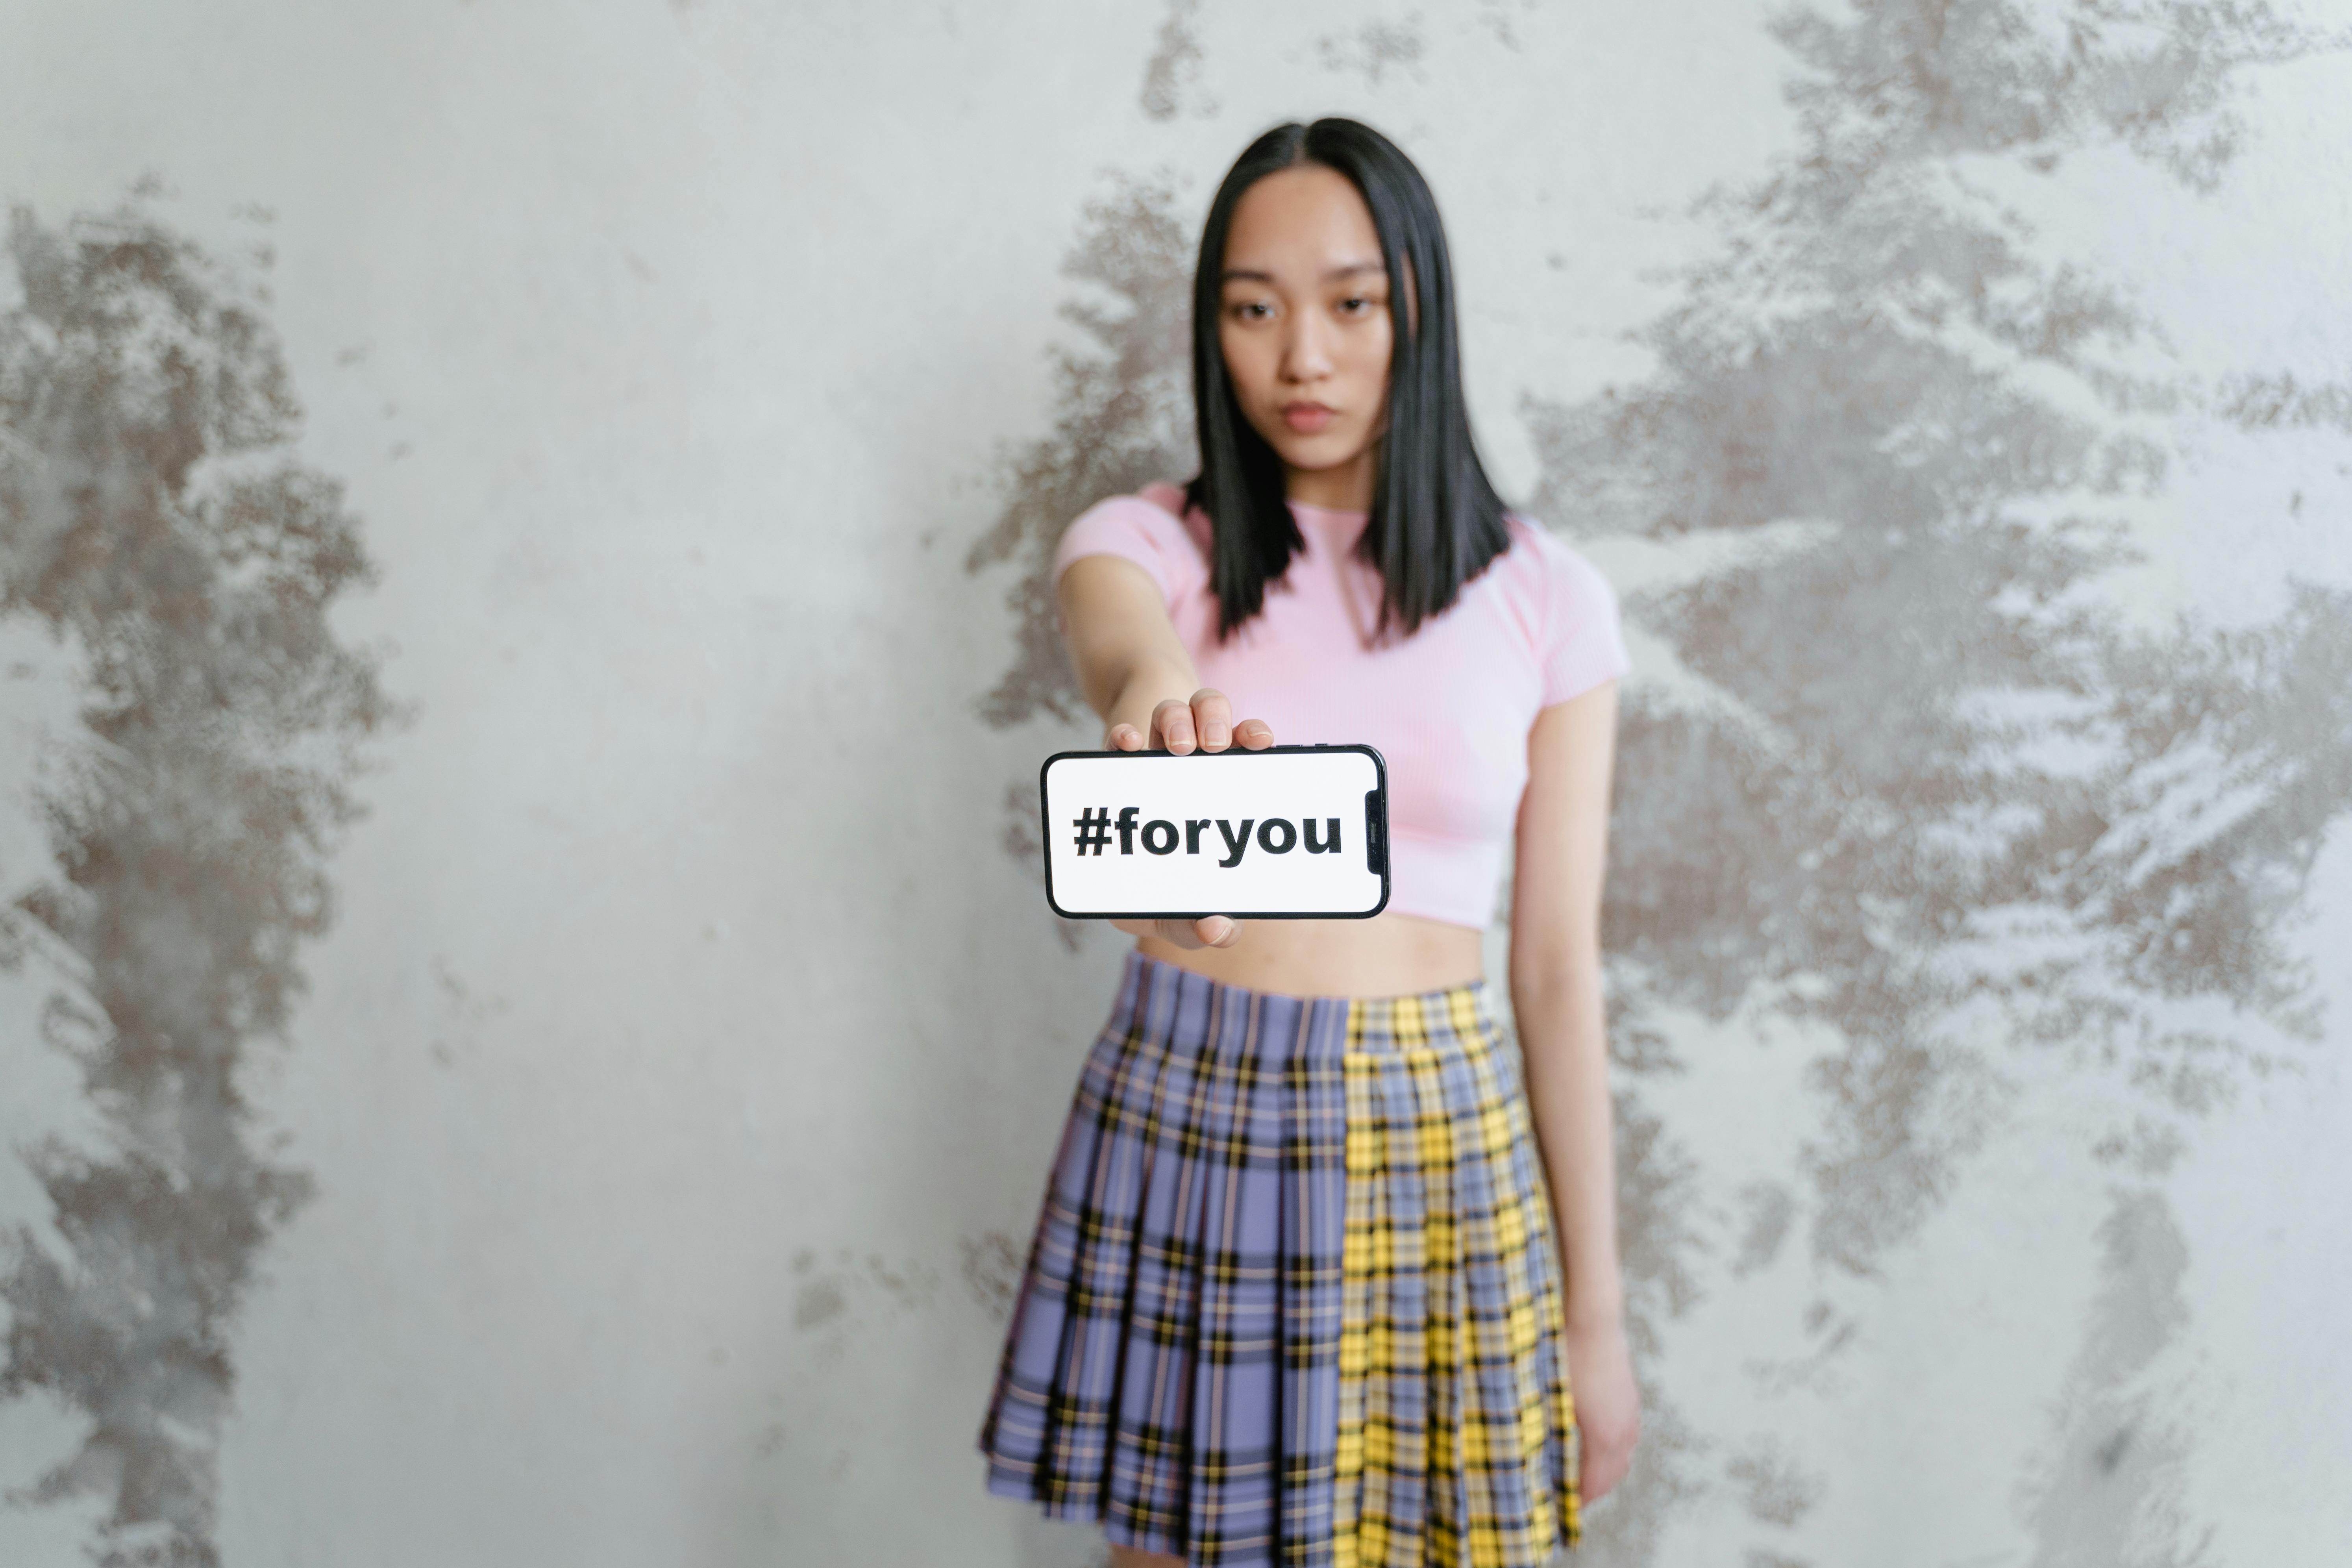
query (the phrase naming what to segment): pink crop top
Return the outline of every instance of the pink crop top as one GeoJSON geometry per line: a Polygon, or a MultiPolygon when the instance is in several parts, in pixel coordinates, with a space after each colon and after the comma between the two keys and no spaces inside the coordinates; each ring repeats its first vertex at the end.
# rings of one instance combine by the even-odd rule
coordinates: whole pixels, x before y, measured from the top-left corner
{"type": "Polygon", "coordinates": [[[1391,910],[1481,929],[1490,924],[1528,768],[1528,736],[1538,711],[1621,676],[1629,668],[1613,589],[1583,556],[1543,530],[1509,517],[1510,546],[1463,590],[1456,603],[1409,637],[1368,648],[1382,590],[1378,572],[1352,553],[1368,515],[1291,503],[1307,547],[1267,589],[1264,611],[1221,645],[1215,638],[1218,605],[1210,584],[1208,519],[1197,510],[1180,520],[1181,489],[1164,484],[1097,503],[1070,525],[1055,553],[1055,576],[1085,554],[1114,554],[1137,563],[1154,577],[1202,681],[1231,698],[1236,718],[1267,721],[1278,743],[1371,743],[1386,760],[1390,790],[1391,910]]]}

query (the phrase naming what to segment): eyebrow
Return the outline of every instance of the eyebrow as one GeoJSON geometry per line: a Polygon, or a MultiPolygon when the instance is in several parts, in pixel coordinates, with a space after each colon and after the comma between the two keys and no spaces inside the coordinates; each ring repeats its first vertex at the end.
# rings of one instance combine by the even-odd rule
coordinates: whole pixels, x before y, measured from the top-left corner
{"type": "MultiPolygon", "coordinates": [[[[1327,269],[1320,279],[1327,281],[1367,272],[1385,274],[1385,265],[1378,261],[1359,261],[1327,269]]],[[[1276,281],[1272,274],[1262,270],[1244,268],[1227,268],[1221,274],[1221,281],[1250,280],[1270,283],[1276,281]]]]}

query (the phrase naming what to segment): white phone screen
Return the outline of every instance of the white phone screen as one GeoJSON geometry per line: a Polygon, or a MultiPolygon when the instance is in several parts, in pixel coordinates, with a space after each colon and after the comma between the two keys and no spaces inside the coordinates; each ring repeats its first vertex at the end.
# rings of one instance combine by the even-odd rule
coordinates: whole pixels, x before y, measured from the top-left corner
{"type": "Polygon", "coordinates": [[[1388,897],[1385,763],[1370,746],[1278,746],[1176,756],[1161,752],[1064,752],[1048,760],[1040,775],[1048,903],[1065,917],[1369,917],[1384,908],[1388,897]]]}

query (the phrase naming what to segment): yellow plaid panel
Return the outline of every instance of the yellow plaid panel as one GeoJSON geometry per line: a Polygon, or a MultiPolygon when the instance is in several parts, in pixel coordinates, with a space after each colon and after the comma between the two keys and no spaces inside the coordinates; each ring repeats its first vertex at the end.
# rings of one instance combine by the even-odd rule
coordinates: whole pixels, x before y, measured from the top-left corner
{"type": "Polygon", "coordinates": [[[1336,1568],[1530,1568],[1581,1539],[1574,1411],[1565,1363],[1563,1310],[1554,1227],[1514,1047],[1501,1040],[1480,984],[1434,994],[1353,1003],[1344,1058],[1346,1191],[1333,1559],[1336,1568]]]}

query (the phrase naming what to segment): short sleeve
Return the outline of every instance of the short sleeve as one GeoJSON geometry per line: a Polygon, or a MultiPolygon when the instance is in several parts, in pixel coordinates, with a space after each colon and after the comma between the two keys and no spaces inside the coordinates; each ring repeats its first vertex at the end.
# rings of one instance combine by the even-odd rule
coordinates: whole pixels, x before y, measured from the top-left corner
{"type": "Polygon", "coordinates": [[[1053,576],[1055,583],[1072,562],[1086,555],[1108,554],[1132,561],[1150,574],[1160,587],[1164,601],[1171,605],[1202,570],[1199,550],[1181,522],[1166,509],[1138,495],[1109,497],[1083,512],[1065,531],[1054,557],[1053,576]]]}
{"type": "Polygon", "coordinates": [[[1540,654],[1544,707],[1563,702],[1622,676],[1630,668],[1616,594],[1607,579],[1580,552],[1538,527],[1533,530],[1545,567],[1547,613],[1540,654]]]}

